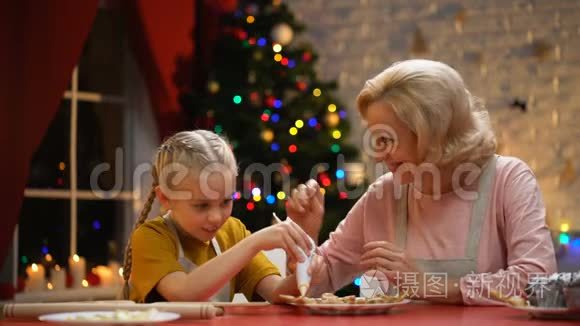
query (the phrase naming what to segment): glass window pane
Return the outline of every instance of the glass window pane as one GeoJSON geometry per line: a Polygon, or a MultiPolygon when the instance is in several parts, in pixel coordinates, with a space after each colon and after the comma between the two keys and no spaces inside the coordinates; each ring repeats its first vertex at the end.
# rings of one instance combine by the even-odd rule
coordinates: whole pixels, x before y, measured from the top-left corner
{"type": "Polygon", "coordinates": [[[62,100],[58,111],[49,126],[40,144],[31,161],[30,171],[27,183],[27,188],[68,189],[70,176],[69,154],[70,132],[70,101],[66,100],[62,100]]]}
{"type": "Polygon", "coordinates": [[[127,201],[101,200],[96,201],[82,200],[78,202],[78,249],[79,255],[86,257],[88,265],[105,265],[111,260],[119,260],[123,257],[124,249],[123,237],[124,215],[125,209],[132,204],[127,201]]]}
{"type": "Polygon", "coordinates": [[[131,189],[131,185],[126,185],[122,182],[123,178],[124,168],[117,170],[116,164],[126,165],[127,157],[116,157],[116,148],[124,149],[124,145],[123,141],[124,133],[123,125],[124,121],[124,110],[123,106],[119,104],[103,103],[93,103],[83,102],[79,103],[78,126],[78,150],[77,154],[78,168],[78,188],[85,190],[94,190],[131,189]],[[98,177],[98,187],[92,187],[90,181],[92,171],[102,171],[99,173],[95,172],[98,177]],[[103,164],[109,164],[109,168],[105,171],[101,170],[105,167],[103,164]]]}
{"type": "Polygon", "coordinates": [[[41,262],[44,256],[48,253],[52,256],[54,262],[60,265],[65,265],[69,254],[70,220],[70,200],[63,200],[25,198],[21,210],[19,222],[19,272],[24,275],[26,266],[32,263],[37,263],[41,262]]]}
{"type": "MultiPolygon", "coordinates": [[[[70,200],[61,200],[26,198],[22,207],[19,223],[19,274],[24,275],[26,266],[32,263],[46,262],[44,258],[46,254],[52,255],[52,264],[66,265],[70,250],[70,200]]],[[[78,200],[77,238],[77,253],[87,259],[87,267],[106,264],[111,260],[121,261],[124,248],[123,234],[124,216],[126,209],[130,208],[131,202],[123,201],[97,200],[98,201],[78,200]]]]}
{"type": "Polygon", "coordinates": [[[124,38],[122,16],[118,8],[100,8],[98,12],[87,41],[85,44],[79,63],[79,91],[85,91],[96,92],[106,94],[121,95],[123,92],[123,74],[124,38]]]}

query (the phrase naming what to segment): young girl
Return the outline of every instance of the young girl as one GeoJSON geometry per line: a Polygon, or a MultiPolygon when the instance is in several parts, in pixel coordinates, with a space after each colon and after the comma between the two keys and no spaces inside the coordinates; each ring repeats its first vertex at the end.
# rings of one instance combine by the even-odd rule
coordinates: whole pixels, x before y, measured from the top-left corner
{"type": "Polygon", "coordinates": [[[295,275],[282,279],[277,269],[260,251],[282,247],[295,261],[304,261],[299,248],[306,252],[311,249],[308,237],[301,228],[290,220],[274,225],[251,234],[238,219],[230,217],[237,173],[237,165],[234,155],[226,141],[210,131],[197,130],[177,133],[162,144],[157,152],[152,170],[153,180],[152,189],[127,247],[124,267],[125,297],[137,302],[174,301],[231,301],[233,293],[241,292],[250,300],[258,295],[271,302],[276,302],[281,294],[298,294],[295,275]],[[146,221],[155,197],[159,200],[162,208],[168,213],[146,221]]]}

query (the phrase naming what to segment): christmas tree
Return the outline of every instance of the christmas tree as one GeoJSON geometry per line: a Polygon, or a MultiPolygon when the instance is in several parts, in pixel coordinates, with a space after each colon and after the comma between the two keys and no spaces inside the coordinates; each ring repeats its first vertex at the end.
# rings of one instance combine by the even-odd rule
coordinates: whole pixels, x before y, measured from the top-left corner
{"type": "Polygon", "coordinates": [[[233,215],[241,219],[251,231],[270,225],[273,210],[284,217],[284,205],[291,189],[311,178],[316,178],[326,195],[325,225],[319,240],[324,240],[346,214],[353,203],[347,199],[344,163],[356,156],[357,151],[344,142],[349,130],[345,109],[331,93],[337,86],[335,82],[325,82],[318,79],[315,67],[317,56],[310,44],[295,41],[295,37],[305,28],[297,22],[287,6],[279,1],[265,0],[241,2],[239,9],[232,14],[223,18],[224,33],[217,41],[204,87],[183,95],[181,99],[182,106],[191,120],[191,127],[209,129],[228,138],[232,145],[240,167],[240,174],[233,215]]]}

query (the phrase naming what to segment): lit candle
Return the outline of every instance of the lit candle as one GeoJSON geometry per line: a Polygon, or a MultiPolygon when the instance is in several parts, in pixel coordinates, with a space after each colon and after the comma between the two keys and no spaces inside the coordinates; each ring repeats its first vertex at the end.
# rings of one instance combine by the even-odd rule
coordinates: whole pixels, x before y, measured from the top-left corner
{"type": "Polygon", "coordinates": [[[123,274],[123,269],[118,262],[114,261],[110,261],[108,266],[112,272],[113,274],[113,281],[115,286],[122,286],[124,285],[123,274]]]}
{"type": "Polygon", "coordinates": [[[92,270],[94,274],[95,274],[99,277],[100,281],[100,286],[103,287],[110,287],[114,286],[115,279],[114,278],[114,274],[112,270],[109,267],[100,265],[96,267],[92,270]]]}
{"type": "Polygon", "coordinates": [[[86,262],[84,258],[79,256],[75,254],[73,257],[69,257],[68,261],[69,265],[69,269],[72,277],[72,288],[79,288],[83,287],[83,281],[86,277],[86,262]]]}
{"type": "Polygon", "coordinates": [[[66,270],[58,265],[54,265],[56,266],[51,270],[51,280],[52,288],[55,290],[61,290],[66,288],[66,270]]]}
{"type": "Polygon", "coordinates": [[[26,282],[25,291],[28,292],[42,291],[46,288],[45,279],[45,270],[43,265],[37,264],[33,264],[26,268],[26,273],[28,277],[26,282]]]}

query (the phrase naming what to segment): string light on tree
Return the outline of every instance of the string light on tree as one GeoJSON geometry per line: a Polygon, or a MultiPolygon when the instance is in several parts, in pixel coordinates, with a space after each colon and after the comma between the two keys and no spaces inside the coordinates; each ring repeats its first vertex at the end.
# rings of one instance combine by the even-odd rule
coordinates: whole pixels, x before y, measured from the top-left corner
{"type": "Polygon", "coordinates": [[[277,44],[273,44],[272,48],[274,52],[278,53],[282,51],[282,47],[281,45],[276,43],[277,44]]]}
{"type": "Polygon", "coordinates": [[[313,128],[317,126],[318,122],[316,118],[310,118],[308,121],[308,125],[313,128]]]}
{"type": "Polygon", "coordinates": [[[322,92],[319,88],[317,88],[313,89],[313,92],[312,92],[315,97],[317,97],[321,96],[322,92]]]}
{"type": "Polygon", "coordinates": [[[253,196],[260,196],[261,194],[261,189],[256,187],[254,187],[251,192],[253,196]]]}
{"type": "Polygon", "coordinates": [[[341,131],[337,130],[335,130],[332,132],[332,136],[334,139],[338,139],[337,140],[341,138],[342,134],[341,131]]]}
{"type": "Polygon", "coordinates": [[[273,141],[274,137],[274,132],[270,129],[265,129],[262,133],[262,138],[265,142],[270,143],[273,141]]]}
{"type": "Polygon", "coordinates": [[[340,118],[338,114],[336,113],[328,113],[326,116],[326,124],[330,127],[336,127],[340,122],[340,118]]]}
{"type": "Polygon", "coordinates": [[[337,106],[334,104],[329,104],[327,110],[328,108],[328,111],[332,113],[336,111],[337,110],[337,106]]]}
{"type": "Polygon", "coordinates": [[[303,120],[298,120],[295,122],[295,126],[300,129],[301,128],[305,125],[304,124],[303,120]]]}
{"type": "Polygon", "coordinates": [[[255,204],[252,202],[248,202],[246,205],[246,209],[249,211],[253,211],[255,208],[255,204]]]}
{"type": "Polygon", "coordinates": [[[294,136],[297,135],[298,131],[299,130],[295,127],[291,127],[289,130],[290,135],[294,136]]]}
{"type": "Polygon", "coordinates": [[[272,28],[271,37],[274,41],[282,45],[287,45],[291,43],[294,35],[294,33],[291,27],[286,23],[279,23],[272,28]]]}
{"type": "Polygon", "coordinates": [[[286,194],[284,192],[280,191],[277,194],[277,198],[280,200],[284,200],[286,198],[286,194]]]}
{"type": "Polygon", "coordinates": [[[295,145],[294,144],[290,145],[288,149],[290,153],[296,153],[298,149],[299,148],[295,145]]]}

